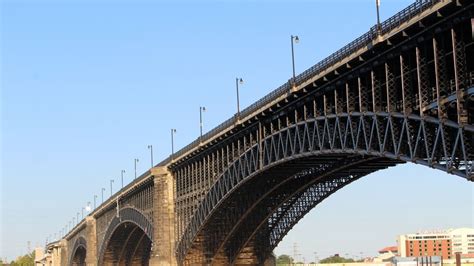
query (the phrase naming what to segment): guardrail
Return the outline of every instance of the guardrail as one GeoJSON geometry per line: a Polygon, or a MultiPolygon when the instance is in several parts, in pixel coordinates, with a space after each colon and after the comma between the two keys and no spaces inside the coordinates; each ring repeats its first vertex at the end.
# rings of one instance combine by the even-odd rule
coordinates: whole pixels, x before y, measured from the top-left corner
{"type": "MultiPolygon", "coordinates": [[[[329,56],[295,77],[295,84],[300,85],[328,68],[362,48],[372,43],[378,37],[377,26],[375,25],[369,29],[369,31],[364,34],[329,56]]],[[[443,0],[418,0],[388,19],[381,23],[381,34],[385,34],[396,28],[430,8],[443,0]]],[[[289,91],[291,87],[290,82],[287,82],[265,96],[240,112],[240,117],[246,117],[289,91]]],[[[176,158],[180,156],[199,145],[201,141],[204,142],[210,139],[226,128],[230,127],[236,120],[236,116],[233,116],[202,136],[202,139],[199,138],[192,142],[175,153],[172,157],[176,158]]],[[[162,166],[170,162],[171,157],[169,157],[157,165],[162,166]]]]}

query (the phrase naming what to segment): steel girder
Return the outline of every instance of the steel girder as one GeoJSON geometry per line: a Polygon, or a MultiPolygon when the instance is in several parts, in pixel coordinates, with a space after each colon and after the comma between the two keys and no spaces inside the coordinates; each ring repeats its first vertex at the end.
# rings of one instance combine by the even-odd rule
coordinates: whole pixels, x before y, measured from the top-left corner
{"type": "MultiPolygon", "coordinates": [[[[213,186],[196,211],[184,236],[182,241],[189,237],[188,242],[179,242],[178,253],[182,247],[187,253],[192,244],[203,240],[198,237],[199,233],[206,225],[213,213],[217,211],[224,200],[232,194],[235,190],[249,179],[285,161],[297,161],[309,156],[315,156],[322,157],[333,154],[352,154],[360,156],[366,156],[418,163],[448,172],[466,178],[472,178],[473,168],[473,157],[466,152],[465,140],[473,140],[474,128],[469,127],[461,128],[455,123],[448,121],[444,123],[434,118],[424,119],[415,115],[405,116],[400,113],[359,113],[334,115],[321,117],[304,121],[275,132],[247,150],[244,154],[230,165],[213,186]],[[259,168],[259,158],[263,159],[262,163],[263,167],[259,168]]],[[[379,168],[386,168],[384,164],[379,168]]],[[[316,159],[314,163],[318,164],[316,159]]]]}

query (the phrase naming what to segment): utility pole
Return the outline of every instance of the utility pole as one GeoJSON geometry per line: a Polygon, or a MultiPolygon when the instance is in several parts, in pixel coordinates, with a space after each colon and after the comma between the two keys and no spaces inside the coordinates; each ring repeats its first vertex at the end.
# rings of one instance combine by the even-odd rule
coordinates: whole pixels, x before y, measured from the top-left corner
{"type": "Polygon", "coordinates": [[[298,250],[297,243],[295,242],[293,246],[293,260],[292,265],[293,265],[297,262],[298,250]]]}

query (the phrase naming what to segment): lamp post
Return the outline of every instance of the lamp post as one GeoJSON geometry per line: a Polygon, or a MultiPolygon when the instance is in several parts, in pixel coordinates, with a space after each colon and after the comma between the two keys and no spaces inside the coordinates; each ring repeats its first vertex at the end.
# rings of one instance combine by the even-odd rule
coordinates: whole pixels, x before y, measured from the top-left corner
{"type": "Polygon", "coordinates": [[[83,220],[84,218],[84,212],[85,208],[83,206],[81,212],[82,216],[81,214],[82,218],[83,220]]]}
{"type": "Polygon", "coordinates": [[[240,107],[239,90],[239,82],[242,85],[244,81],[243,80],[242,78],[236,78],[236,88],[237,104],[237,117],[240,118],[240,107]]]}
{"type": "Polygon", "coordinates": [[[153,168],[153,146],[151,145],[146,146],[148,147],[149,150],[150,148],[151,162],[151,168],[153,168]]]}
{"type": "Polygon", "coordinates": [[[121,170],[121,179],[122,189],[124,186],[124,181],[123,183],[124,174],[126,171],[125,170],[121,170]]]}
{"type": "Polygon", "coordinates": [[[97,206],[96,203],[97,195],[94,195],[94,208],[95,210],[97,206]]]}
{"type": "Polygon", "coordinates": [[[102,188],[101,193],[102,191],[102,204],[104,201],[104,194],[105,188],[102,188]]]}
{"type": "Polygon", "coordinates": [[[139,159],[134,159],[134,166],[135,176],[135,180],[137,177],[137,164],[139,161],[139,159]]]}
{"type": "Polygon", "coordinates": [[[112,178],[110,181],[110,188],[111,198],[113,194],[113,184],[114,180],[112,178]]]}
{"type": "Polygon", "coordinates": [[[380,35],[381,33],[380,15],[380,0],[376,0],[376,4],[377,16],[377,34],[380,35]]]}
{"type": "Polygon", "coordinates": [[[89,201],[86,206],[85,208],[86,212],[91,212],[92,210],[91,206],[91,202],[89,201]]]}
{"type": "Polygon", "coordinates": [[[200,141],[202,141],[203,129],[203,117],[202,113],[206,111],[206,108],[201,106],[200,107],[200,141]]]}
{"type": "Polygon", "coordinates": [[[174,134],[177,132],[176,129],[172,128],[174,129],[171,129],[171,155],[173,161],[174,158],[174,134]]]}
{"type": "Polygon", "coordinates": [[[300,37],[291,35],[291,43],[292,61],[293,79],[292,84],[293,82],[293,86],[295,86],[295,79],[296,75],[295,68],[294,48],[294,43],[299,43],[299,38],[300,37]]]}

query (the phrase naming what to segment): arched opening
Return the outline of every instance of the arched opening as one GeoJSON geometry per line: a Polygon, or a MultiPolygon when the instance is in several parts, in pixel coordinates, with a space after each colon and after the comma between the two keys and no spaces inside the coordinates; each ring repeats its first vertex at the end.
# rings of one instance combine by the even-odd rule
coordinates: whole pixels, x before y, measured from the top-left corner
{"type": "Polygon", "coordinates": [[[332,256],[337,253],[344,258],[358,260],[365,258],[378,258],[380,249],[389,246],[399,246],[398,236],[405,234],[418,233],[422,230],[436,228],[436,232],[447,229],[454,228],[471,227],[472,213],[464,210],[473,208],[472,198],[473,184],[439,171],[414,164],[408,163],[368,175],[344,188],[310,210],[287,234],[273,251],[276,256],[289,255],[297,261],[316,262],[332,256]],[[295,245],[300,255],[294,255],[295,245]]]}
{"type": "Polygon", "coordinates": [[[298,219],[294,220],[306,211],[300,208],[302,203],[320,202],[339,189],[367,174],[402,162],[397,160],[347,154],[327,155],[305,156],[291,159],[270,167],[252,176],[235,188],[210,217],[197,240],[203,239],[191,248],[184,262],[189,265],[205,260],[211,262],[216,265],[229,263],[242,264],[261,264],[269,255],[275,246],[298,219]]]}
{"type": "Polygon", "coordinates": [[[113,232],[106,246],[103,254],[102,265],[149,265],[150,254],[152,241],[145,231],[135,223],[127,221],[118,225],[113,232]]]}
{"type": "Polygon", "coordinates": [[[70,258],[70,265],[75,266],[84,266],[86,265],[87,245],[86,241],[83,237],[79,237],[75,242],[72,254],[70,258]]]}
{"type": "Polygon", "coordinates": [[[74,266],[85,266],[86,250],[83,246],[81,246],[77,248],[73,257],[71,265],[74,266]]]}

